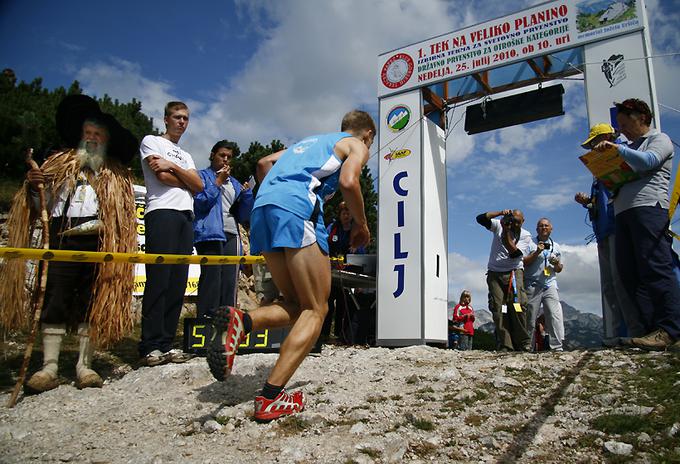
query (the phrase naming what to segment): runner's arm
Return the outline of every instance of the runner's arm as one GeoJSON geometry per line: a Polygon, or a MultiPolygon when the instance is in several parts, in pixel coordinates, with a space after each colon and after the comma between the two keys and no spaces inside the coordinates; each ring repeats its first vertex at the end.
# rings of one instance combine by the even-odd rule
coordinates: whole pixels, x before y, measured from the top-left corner
{"type": "Polygon", "coordinates": [[[346,155],[341,169],[339,181],[340,190],[346,203],[354,222],[352,228],[350,246],[354,248],[367,245],[370,239],[370,234],[364,209],[364,203],[361,188],[360,179],[362,167],[367,163],[369,152],[365,144],[354,138],[348,138],[343,140],[344,144],[336,144],[336,149],[342,154],[346,155]]]}
{"type": "Polygon", "coordinates": [[[261,184],[264,179],[269,171],[280,157],[281,157],[286,150],[282,150],[266,156],[258,160],[256,168],[256,175],[258,184],[261,184]]]}

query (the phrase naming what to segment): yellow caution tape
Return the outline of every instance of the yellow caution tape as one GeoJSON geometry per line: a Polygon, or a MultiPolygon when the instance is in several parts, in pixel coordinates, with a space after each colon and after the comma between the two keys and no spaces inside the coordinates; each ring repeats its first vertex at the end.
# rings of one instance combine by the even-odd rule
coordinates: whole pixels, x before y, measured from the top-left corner
{"type": "Polygon", "coordinates": [[[678,171],[675,178],[674,185],[670,198],[669,215],[669,219],[672,220],[677,206],[680,199],[680,171],[678,171]]]}
{"type": "MultiPolygon", "coordinates": [[[[144,264],[189,264],[212,265],[239,264],[257,264],[266,262],[264,256],[237,256],[203,255],[152,254],[134,253],[93,252],[70,250],[52,250],[24,248],[0,247],[0,258],[11,259],[24,259],[54,261],[103,263],[110,262],[144,264]]],[[[331,260],[342,261],[342,258],[331,258],[331,260]]]]}

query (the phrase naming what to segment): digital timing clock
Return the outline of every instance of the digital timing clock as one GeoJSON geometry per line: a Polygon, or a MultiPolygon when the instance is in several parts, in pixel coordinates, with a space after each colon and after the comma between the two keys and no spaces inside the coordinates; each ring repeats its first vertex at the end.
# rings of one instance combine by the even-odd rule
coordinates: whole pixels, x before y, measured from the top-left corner
{"type": "MultiPolygon", "coordinates": [[[[205,355],[207,347],[212,335],[213,328],[211,319],[207,318],[184,318],[184,351],[201,356],[205,355]]],[[[282,343],[289,331],[286,327],[277,329],[267,329],[260,331],[254,331],[247,335],[245,341],[238,347],[238,353],[271,353],[278,352],[282,343]]],[[[321,345],[318,340],[312,351],[318,353],[321,351],[321,345]]]]}

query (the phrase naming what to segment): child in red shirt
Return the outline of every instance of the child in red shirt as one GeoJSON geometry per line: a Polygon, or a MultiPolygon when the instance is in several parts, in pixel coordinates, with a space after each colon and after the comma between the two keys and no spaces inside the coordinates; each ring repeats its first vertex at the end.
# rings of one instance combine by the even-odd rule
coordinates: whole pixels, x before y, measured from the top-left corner
{"type": "Polygon", "coordinates": [[[454,307],[453,312],[453,321],[461,325],[464,332],[460,334],[459,345],[459,349],[464,350],[472,350],[472,340],[474,333],[474,322],[475,318],[474,314],[474,310],[470,304],[471,302],[471,293],[467,290],[463,290],[459,299],[459,304],[454,307]]]}

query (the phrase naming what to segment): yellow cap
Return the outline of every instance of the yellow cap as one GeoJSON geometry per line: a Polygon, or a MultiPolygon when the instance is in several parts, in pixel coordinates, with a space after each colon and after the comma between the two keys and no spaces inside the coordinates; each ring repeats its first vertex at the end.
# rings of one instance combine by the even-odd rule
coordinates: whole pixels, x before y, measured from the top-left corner
{"type": "Polygon", "coordinates": [[[584,148],[588,148],[588,144],[596,137],[600,135],[607,134],[616,134],[615,130],[610,124],[604,123],[593,125],[590,131],[588,138],[580,145],[584,148]]]}

